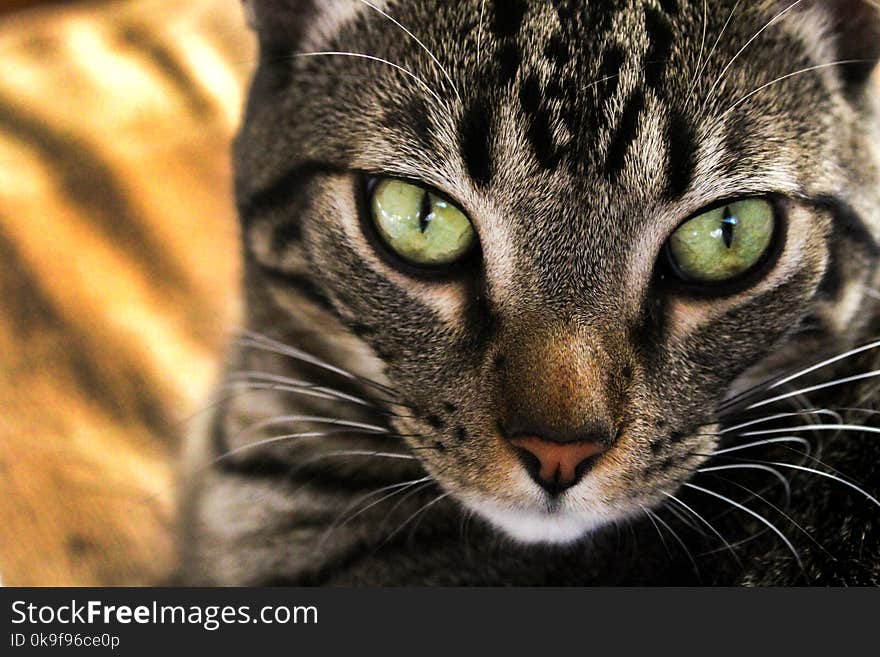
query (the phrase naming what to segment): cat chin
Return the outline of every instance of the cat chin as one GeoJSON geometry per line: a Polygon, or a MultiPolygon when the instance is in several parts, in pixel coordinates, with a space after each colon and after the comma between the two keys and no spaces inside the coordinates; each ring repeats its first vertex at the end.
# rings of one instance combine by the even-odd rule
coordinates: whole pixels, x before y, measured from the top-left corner
{"type": "Polygon", "coordinates": [[[535,509],[511,508],[484,498],[463,499],[464,504],[499,530],[514,540],[524,544],[546,544],[563,545],[577,542],[593,531],[609,522],[607,517],[596,515],[587,515],[570,511],[546,511],[535,509]]]}

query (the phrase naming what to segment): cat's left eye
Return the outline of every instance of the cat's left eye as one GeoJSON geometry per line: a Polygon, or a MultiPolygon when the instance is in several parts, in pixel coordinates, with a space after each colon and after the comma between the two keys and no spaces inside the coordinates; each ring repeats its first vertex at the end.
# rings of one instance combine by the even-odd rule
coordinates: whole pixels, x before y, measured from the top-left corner
{"type": "Polygon", "coordinates": [[[425,267],[441,267],[451,265],[462,260],[471,253],[478,239],[472,224],[465,214],[452,203],[426,188],[396,179],[384,178],[378,180],[372,190],[370,201],[370,211],[376,231],[387,247],[410,264],[425,267]]]}
{"type": "Polygon", "coordinates": [[[753,198],[733,202],[702,213],[681,225],[670,238],[667,244],[667,253],[677,275],[685,281],[706,284],[719,284],[737,279],[758,267],[770,250],[776,230],[776,212],[773,204],[764,198],[753,198]]]}

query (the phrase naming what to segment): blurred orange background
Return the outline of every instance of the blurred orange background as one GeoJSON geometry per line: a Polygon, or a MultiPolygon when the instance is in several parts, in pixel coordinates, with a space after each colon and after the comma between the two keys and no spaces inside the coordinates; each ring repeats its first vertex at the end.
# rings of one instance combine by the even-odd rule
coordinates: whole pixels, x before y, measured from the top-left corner
{"type": "Polygon", "coordinates": [[[41,3],[37,0],[0,0],[0,266],[0,577],[6,585],[98,585],[147,584],[161,581],[172,568],[176,466],[181,438],[194,424],[187,418],[207,404],[226,338],[237,322],[238,236],[232,200],[229,146],[239,117],[245,82],[254,63],[254,45],[236,0],[131,0],[41,3]]]}

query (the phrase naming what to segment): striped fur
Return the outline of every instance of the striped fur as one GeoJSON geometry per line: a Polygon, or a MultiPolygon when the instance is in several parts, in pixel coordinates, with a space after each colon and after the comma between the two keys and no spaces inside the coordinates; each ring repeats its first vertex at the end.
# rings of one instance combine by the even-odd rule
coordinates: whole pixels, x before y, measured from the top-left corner
{"type": "Polygon", "coordinates": [[[239,7],[211,0],[143,0],[132,3],[108,2],[61,9],[50,8],[5,16],[0,24],[0,53],[5,67],[0,82],[0,316],[0,498],[0,575],[5,583],[23,585],[143,584],[157,581],[172,566],[175,463],[184,418],[203,405],[216,376],[218,351],[235,319],[238,267],[227,148],[242,102],[243,83],[254,59],[252,39],[245,29],[239,7]]]}

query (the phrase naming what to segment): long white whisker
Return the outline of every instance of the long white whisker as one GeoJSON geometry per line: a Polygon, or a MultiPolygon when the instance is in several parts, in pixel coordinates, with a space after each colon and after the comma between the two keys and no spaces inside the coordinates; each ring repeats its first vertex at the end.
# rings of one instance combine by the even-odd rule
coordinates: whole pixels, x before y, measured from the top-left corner
{"type": "Polygon", "coordinates": [[[725,428],[718,433],[722,435],[750,426],[784,418],[807,415],[828,415],[842,422],[839,414],[831,410],[825,409],[817,409],[797,412],[780,413],[753,420],[725,428]]]}
{"type": "Polygon", "coordinates": [[[799,554],[787,537],[768,520],[753,510],[727,497],[716,492],[691,483],[685,482],[685,486],[711,496],[728,503],[750,515],[766,526],[778,536],[785,544],[794,556],[801,570],[803,570],[803,564],[799,554]]]}
{"type": "Polygon", "coordinates": [[[418,479],[397,483],[382,487],[367,494],[359,497],[345,507],[336,521],[331,524],[322,537],[318,545],[318,550],[321,549],[329,538],[338,528],[343,526],[382,502],[401,493],[414,486],[430,481],[433,477],[428,476],[418,479]],[[356,507],[362,502],[376,495],[387,492],[388,491],[393,491],[372,502],[349,517],[344,517],[348,512],[356,507]]]}
{"type": "Polygon", "coordinates": [[[745,444],[719,450],[712,452],[712,456],[716,456],[739,451],[755,447],[781,443],[797,443],[802,445],[807,451],[807,455],[810,455],[812,448],[811,443],[805,439],[796,437],[787,437],[778,438],[756,441],[745,444]]]}
{"type": "Polygon", "coordinates": [[[699,577],[699,569],[695,560],[691,552],[678,534],[662,517],[643,506],[642,507],[643,511],[650,516],[653,516],[672,536],[680,546],[687,556],[694,570],[695,574],[699,577]]]}
{"type": "Polygon", "coordinates": [[[343,51],[316,51],[318,52],[296,53],[289,56],[292,58],[306,58],[328,56],[344,56],[362,59],[376,62],[384,64],[399,71],[412,79],[425,89],[437,102],[440,106],[444,106],[442,99],[424,80],[407,69],[399,65],[382,58],[362,53],[343,51]]]}
{"type": "Polygon", "coordinates": [[[458,90],[452,78],[446,69],[427,46],[407,28],[387,13],[367,0],[358,0],[362,3],[376,11],[402,30],[420,46],[429,56],[441,71],[450,84],[460,103],[461,98],[458,90]]]}
{"type": "Polygon", "coordinates": [[[365,399],[332,388],[273,374],[248,371],[232,372],[228,377],[233,385],[244,383],[256,383],[262,385],[282,385],[284,390],[298,391],[309,391],[342,401],[346,401],[367,407],[376,408],[374,404],[365,399]]]}
{"type": "Polygon", "coordinates": [[[728,17],[725,22],[719,35],[714,43],[700,69],[699,68],[694,78],[693,85],[689,93],[693,93],[697,83],[704,70],[708,65],[711,60],[733,17],[741,1],[742,0],[737,0],[728,17]]]}
{"type": "MultiPolygon", "coordinates": [[[[257,382],[249,381],[232,381],[223,385],[220,389],[227,390],[255,390],[285,392],[323,399],[331,401],[350,401],[335,395],[320,391],[314,388],[299,386],[293,386],[276,383],[257,382]]],[[[374,408],[372,405],[359,403],[359,404],[370,408],[374,408]]]]}
{"type": "Polygon", "coordinates": [[[367,378],[363,377],[331,364],[311,354],[253,331],[244,330],[240,332],[243,337],[236,339],[238,345],[287,356],[337,374],[342,377],[350,380],[370,385],[393,397],[399,396],[395,391],[382,384],[367,378]]]}
{"type": "Polygon", "coordinates": [[[849,64],[862,63],[869,60],[848,59],[850,60],[841,60],[823,64],[807,67],[779,77],[755,89],[735,102],[717,118],[720,120],[724,119],[729,114],[738,106],[760,92],[773,85],[793,77],[810,72],[830,67],[849,64]]]}
{"type": "Polygon", "coordinates": [[[662,532],[659,526],[655,520],[653,514],[643,505],[639,504],[639,506],[645,514],[652,524],[657,532],[661,542],[664,548],[671,559],[672,555],[666,542],[662,532]]]}
{"type": "Polygon", "coordinates": [[[693,90],[696,85],[697,78],[703,66],[703,56],[705,49],[708,21],[708,0],[703,0],[703,18],[702,35],[696,70],[692,79],[689,93],[693,94],[693,90]]]}
{"type": "Polygon", "coordinates": [[[391,433],[387,428],[371,424],[334,418],[319,416],[297,415],[284,415],[266,419],[251,425],[240,433],[238,437],[246,435],[267,427],[282,424],[305,422],[347,427],[378,434],[387,434],[391,433]]]}
{"type": "Polygon", "coordinates": [[[736,552],[732,546],[722,534],[707,520],[688,505],[675,496],[669,493],[663,492],[664,495],[677,504],[689,512],[709,529],[716,536],[721,540],[731,553],[738,564],[742,565],[740,560],[736,552]]]}
{"type": "Polygon", "coordinates": [[[686,526],[704,537],[708,536],[705,531],[688,517],[685,513],[668,502],[664,502],[662,506],[686,526]]]}
{"type": "Polygon", "coordinates": [[[769,386],[769,390],[786,384],[791,381],[817,370],[855,355],[880,347],[880,341],[876,341],[848,351],[836,356],[820,362],[797,372],[778,381],[769,386]]]}
{"type": "Polygon", "coordinates": [[[451,495],[449,491],[436,497],[421,507],[407,518],[402,524],[389,535],[385,541],[386,544],[395,536],[408,524],[417,516],[451,495]]]}
{"type": "Polygon", "coordinates": [[[880,508],[880,500],[874,497],[860,487],[840,477],[815,469],[788,463],[770,462],[773,466],[789,468],[814,474],[830,479],[848,487],[858,492],[880,508]]]}
{"type": "Polygon", "coordinates": [[[287,434],[264,439],[243,445],[225,452],[214,459],[213,463],[218,463],[242,452],[270,444],[303,438],[318,437],[326,437],[334,435],[341,435],[351,432],[345,431],[333,431],[329,432],[306,432],[287,434]]]}
{"type": "Polygon", "coordinates": [[[735,481],[722,477],[718,477],[723,480],[745,491],[769,506],[791,523],[804,535],[819,548],[834,559],[836,559],[811,533],[782,509],[764,497],[759,493],[735,481]]]}
{"type": "Polygon", "coordinates": [[[759,407],[768,405],[782,400],[835,386],[876,377],[880,376],[880,370],[873,371],[847,377],[801,389],[796,391],[780,395],[754,403],[747,407],[746,410],[751,410],[759,407]]]}
{"type": "Polygon", "coordinates": [[[805,425],[793,427],[774,429],[757,430],[741,433],[740,436],[744,437],[768,435],[791,432],[820,431],[847,431],[880,434],[880,428],[860,425],[840,424],[818,424],[814,425],[805,425]]]}
{"type": "Polygon", "coordinates": [[[707,473],[729,470],[741,470],[745,469],[754,470],[758,470],[770,473],[780,481],[785,489],[786,499],[790,501],[791,491],[790,484],[786,478],[777,470],[766,465],[751,463],[742,463],[738,464],[715,466],[700,469],[696,472],[707,473]]]}
{"type": "Polygon", "coordinates": [[[756,39],[766,30],[774,25],[804,0],[796,0],[783,10],[777,14],[766,24],[751,37],[738,51],[723,69],[718,77],[715,81],[707,94],[703,104],[704,109],[712,95],[726,76],[728,72],[735,62],[756,39]]]}

